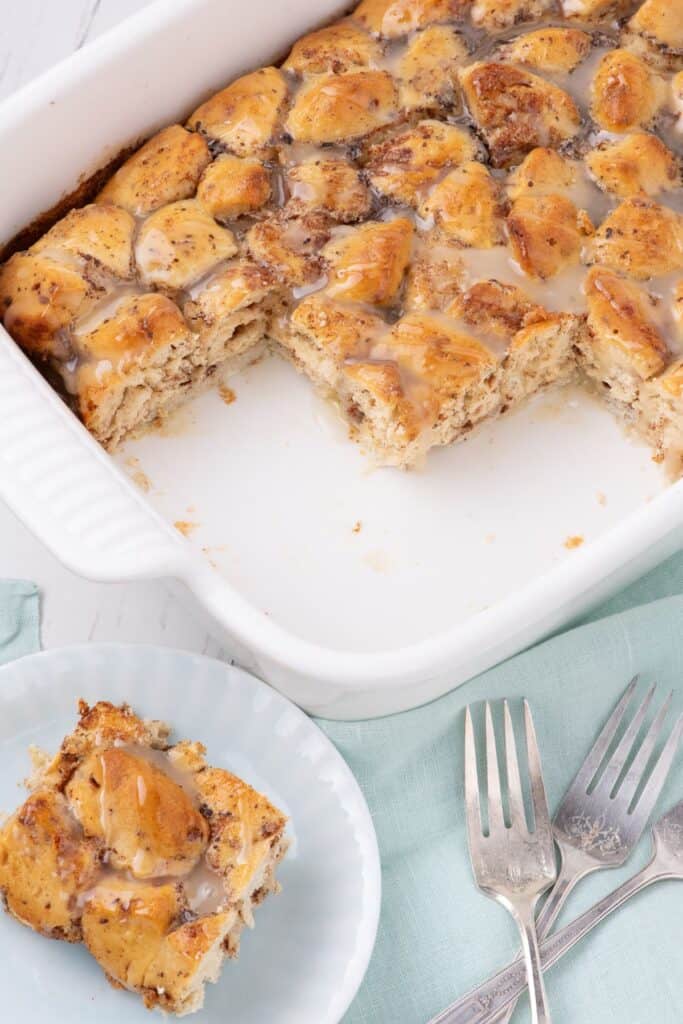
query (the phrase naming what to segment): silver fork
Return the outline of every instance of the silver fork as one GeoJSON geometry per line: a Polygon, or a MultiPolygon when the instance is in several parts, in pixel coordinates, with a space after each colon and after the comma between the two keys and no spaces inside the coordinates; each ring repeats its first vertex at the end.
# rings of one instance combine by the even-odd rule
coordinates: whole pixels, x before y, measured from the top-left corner
{"type": "MultiPolygon", "coordinates": [[[[651,815],[673,762],[683,729],[683,715],[678,719],[633,808],[633,800],[648,774],[649,763],[662,731],[672,698],[670,693],[654,719],[636,755],[616,792],[615,787],[626,763],[633,752],[655,689],[651,687],[635,714],[604,770],[598,773],[626,715],[638,681],[636,676],[628,686],[585,760],[556,813],[553,828],[556,842],[561,852],[561,865],[556,884],[538,917],[537,928],[540,938],[547,934],[574,886],[592,871],[622,866],[639,840],[651,815]]],[[[481,1006],[479,1001],[488,987],[486,983],[433,1018],[430,1024],[453,1024],[470,1018],[458,1015],[460,1009],[467,1001],[472,1008],[481,1006]]],[[[487,1016],[490,1023],[509,1020],[515,1005],[514,1001],[502,1014],[487,1016]]]]}
{"type": "Polygon", "coordinates": [[[551,1024],[542,974],[535,920],[535,909],[539,898],[553,883],[557,873],[550,820],[534,726],[528,704],[524,700],[524,712],[529,780],[535,830],[530,831],[527,823],[513,728],[508,703],[504,701],[505,754],[510,826],[505,825],[496,743],[491,707],[487,701],[485,713],[488,823],[488,834],[484,835],[481,814],[475,740],[470,708],[466,709],[465,732],[465,800],[470,856],[477,886],[486,895],[500,902],[512,915],[518,926],[521,937],[534,1024],[551,1024]]]}
{"type": "MultiPolygon", "coordinates": [[[[613,912],[645,888],[661,881],[683,881],[683,800],[657,821],[652,828],[653,852],[651,859],[645,867],[562,929],[543,941],[541,948],[543,971],[549,969],[581,939],[613,912]]],[[[494,1017],[517,1000],[526,986],[526,976],[522,963],[518,961],[502,971],[478,991],[480,995],[461,1001],[462,1005],[446,1019],[453,1024],[489,1024],[494,1017]]]]}

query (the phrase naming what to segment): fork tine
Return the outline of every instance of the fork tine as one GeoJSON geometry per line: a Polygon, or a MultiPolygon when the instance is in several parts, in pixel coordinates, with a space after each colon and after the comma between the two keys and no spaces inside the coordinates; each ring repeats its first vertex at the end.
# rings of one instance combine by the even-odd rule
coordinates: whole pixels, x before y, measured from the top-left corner
{"type": "Polygon", "coordinates": [[[620,801],[630,805],[639,785],[643,778],[658,739],[660,735],[673,698],[673,691],[670,691],[649,729],[637,754],[617,791],[617,795],[620,801]]]}
{"type": "Polygon", "coordinates": [[[541,762],[533,720],[528,702],[525,698],[524,703],[524,712],[529,774],[532,802],[534,813],[534,830],[537,831],[544,826],[548,827],[550,818],[542,772],[541,762]]]}
{"type": "Polygon", "coordinates": [[[505,750],[510,819],[512,827],[519,824],[526,829],[526,819],[520,774],[515,739],[508,701],[504,700],[504,706],[505,750]]]}
{"type": "Polygon", "coordinates": [[[678,718],[670,736],[660,755],[633,811],[633,817],[638,818],[643,815],[649,816],[660,794],[677,753],[683,734],[683,713],[678,718]]]}
{"type": "Polygon", "coordinates": [[[485,712],[487,781],[489,834],[493,834],[494,830],[504,828],[504,822],[501,789],[495,734],[490,702],[486,701],[485,712]]]}
{"type": "Polygon", "coordinates": [[[606,767],[594,791],[611,795],[613,789],[635,744],[656,688],[656,684],[652,684],[637,710],[606,767]]]}
{"type": "Polygon", "coordinates": [[[483,833],[483,829],[481,815],[476,750],[472,718],[470,708],[467,706],[465,714],[465,798],[467,825],[470,844],[473,845],[480,840],[483,833]]]}
{"type": "Polygon", "coordinates": [[[631,700],[639,679],[636,674],[626,688],[614,710],[605,724],[594,744],[583,763],[570,788],[575,792],[586,792],[600,766],[621,723],[627,708],[631,700]]]}

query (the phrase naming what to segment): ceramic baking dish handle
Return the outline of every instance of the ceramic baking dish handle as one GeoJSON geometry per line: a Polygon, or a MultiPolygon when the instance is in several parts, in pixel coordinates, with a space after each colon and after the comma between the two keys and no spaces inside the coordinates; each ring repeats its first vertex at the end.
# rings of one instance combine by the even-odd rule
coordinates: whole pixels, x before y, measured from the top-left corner
{"type": "Polygon", "coordinates": [[[108,581],[150,577],[187,576],[193,558],[188,545],[154,512],[33,367],[4,331],[0,330],[0,497],[52,552],[73,571],[90,578],[108,581]]]}

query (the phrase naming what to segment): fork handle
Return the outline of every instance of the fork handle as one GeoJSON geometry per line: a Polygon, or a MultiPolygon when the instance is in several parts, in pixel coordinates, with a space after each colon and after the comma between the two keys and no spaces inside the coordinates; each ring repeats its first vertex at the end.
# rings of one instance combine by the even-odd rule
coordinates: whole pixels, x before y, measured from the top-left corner
{"type": "MultiPolygon", "coordinates": [[[[556,882],[546,900],[536,920],[536,931],[539,939],[544,939],[551,929],[573,888],[588,874],[598,868],[594,866],[586,867],[585,857],[577,857],[572,850],[560,846],[561,856],[560,868],[556,882]]],[[[491,1024],[508,1024],[516,1008],[517,1000],[513,1000],[502,1013],[492,1019],[491,1024]]]]}
{"type": "Polygon", "coordinates": [[[541,964],[541,960],[534,914],[535,904],[530,904],[515,912],[522,940],[523,954],[525,962],[531,1009],[532,1024],[551,1024],[541,964]]]}
{"type": "MultiPolygon", "coordinates": [[[[519,997],[526,987],[526,973],[520,957],[510,965],[499,972],[487,982],[464,996],[432,1019],[428,1024],[490,1024],[502,1010],[519,997]]],[[[670,873],[662,872],[654,858],[645,868],[597,903],[564,928],[541,943],[541,954],[543,970],[550,968],[577,942],[611,913],[642,889],[655,882],[672,877],[670,873]]]]}

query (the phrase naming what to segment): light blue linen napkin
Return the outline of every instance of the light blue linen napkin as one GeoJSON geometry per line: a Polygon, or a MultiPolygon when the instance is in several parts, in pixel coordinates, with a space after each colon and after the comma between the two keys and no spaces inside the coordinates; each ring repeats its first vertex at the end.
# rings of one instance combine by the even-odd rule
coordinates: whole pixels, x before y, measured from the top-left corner
{"type": "Polygon", "coordinates": [[[38,589],[34,583],[21,580],[0,580],[0,663],[8,661],[36,651],[40,648],[40,615],[38,589]]]}
{"type": "MultiPolygon", "coordinates": [[[[343,1024],[420,1024],[511,958],[518,947],[514,926],[505,911],[475,891],[467,855],[463,814],[462,773],[463,707],[472,700],[527,696],[532,703],[551,804],[555,806],[625,684],[635,671],[658,680],[662,691],[675,687],[678,710],[683,709],[683,595],[683,576],[683,555],[677,556],[588,616],[588,623],[512,659],[430,705],[385,719],[356,723],[318,722],[345,756],[364,791],[377,829],[383,865],[383,903],[377,945],[365,980],[343,1024]]],[[[605,923],[554,968],[547,979],[554,1024],[678,1024],[683,1020],[683,886],[667,882],[643,894],[605,923]]],[[[0,583],[0,662],[38,648],[38,598],[31,583],[0,583]]],[[[589,878],[572,897],[560,923],[579,913],[646,861],[650,843],[645,839],[625,868],[589,878]]],[[[660,802],[661,809],[683,797],[683,760],[681,756],[660,802]]],[[[521,1003],[514,1021],[528,1021],[528,1004],[521,1003]]]]}
{"type": "MultiPolygon", "coordinates": [[[[659,683],[662,694],[674,687],[678,712],[683,710],[683,595],[683,578],[683,555],[678,555],[586,617],[587,624],[561,635],[489,671],[445,697],[416,710],[378,720],[354,723],[319,722],[352,767],[366,796],[378,835],[383,871],[383,902],[377,945],[364,982],[343,1024],[420,1024],[503,965],[515,954],[519,941],[507,912],[475,890],[467,853],[463,809],[463,710],[466,704],[486,698],[528,697],[534,713],[551,807],[555,807],[625,685],[636,671],[659,683]]],[[[645,892],[599,927],[548,974],[547,983],[554,1024],[681,1024],[683,1020],[683,884],[668,882],[645,892]]],[[[649,837],[645,837],[625,868],[589,877],[573,894],[558,924],[565,923],[645,863],[649,855],[649,837]]],[[[658,806],[661,810],[683,798],[683,751],[658,806]]],[[[515,1024],[530,1020],[526,998],[515,1013],[515,1024]]]]}

